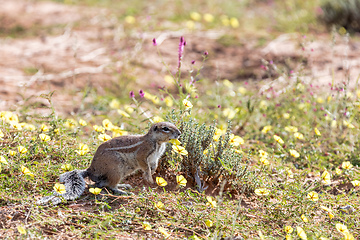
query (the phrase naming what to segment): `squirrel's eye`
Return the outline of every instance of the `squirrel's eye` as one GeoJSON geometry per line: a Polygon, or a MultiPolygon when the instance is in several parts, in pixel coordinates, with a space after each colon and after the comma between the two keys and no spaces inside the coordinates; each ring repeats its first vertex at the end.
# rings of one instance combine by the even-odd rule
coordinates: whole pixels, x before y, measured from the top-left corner
{"type": "Polygon", "coordinates": [[[162,130],[167,132],[167,131],[171,130],[167,127],[163,127],[162,130]]]}

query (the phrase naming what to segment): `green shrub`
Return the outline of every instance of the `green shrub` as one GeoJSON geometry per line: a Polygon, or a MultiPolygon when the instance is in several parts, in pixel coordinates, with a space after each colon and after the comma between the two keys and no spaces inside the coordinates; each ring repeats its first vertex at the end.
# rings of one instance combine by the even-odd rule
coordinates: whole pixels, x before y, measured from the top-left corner
{"type": "Polygon", "coordinates": [[[336,26],[343,27],[349,31],[355,31],[360,32],[360,0],[327,0],[322,3],[321,7],[323,12],[320,18],[326,25],[330,27],[334,25],[336,26]]]}

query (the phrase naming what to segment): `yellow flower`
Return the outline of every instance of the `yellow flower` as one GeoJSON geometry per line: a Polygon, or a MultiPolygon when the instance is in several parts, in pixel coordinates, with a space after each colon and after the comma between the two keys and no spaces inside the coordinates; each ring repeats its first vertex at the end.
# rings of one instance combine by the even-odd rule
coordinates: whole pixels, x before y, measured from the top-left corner
{"type": "Polygon", "coordinates": [[[330,220],[334,218],[334,215],[331,209],[324,206],[320,206],[320,208],[328,213],[330,220]]]}
{"type": "Polygon", "coordinates": [[[342,168],[347,170],[351,169],[353,165],[348,161],[346,161],[342,163],[342,168]]]}
{"type": "Polygon", "coordinates": [[[160,201],[156,203],[155,202],[154,207],[160,210],[164,210],[164,208],[165,208],[163,203],[160,201]]]}
{"type": "Polygon", "coordinates": [[[304,137],[302,133],[296,132],[294,134],[295,138],[299,139],[300,140],[304,139],[304,137]]]}
{"type": "Polygon", "coordinates": [[[267,158],[268,157],[268,153],[267,152],[263,150],[259,150],[259,156],[262,158],[267,158]]]}
{"type": "Polygon", "coordinates": [[[285,119],[289,119],[290,118],[290,114],[288,113],[283,113],[283,118],[285,119]]]}
{"type": "Polygon", "coordinates": [[[185,179],[183,175],[178,175],[177,177],[176,175],[176,180],[178,185],[181,186],[186,186],[187,182],[187,180],[185,179]]]}
{"type": "Polygon", "coordinates": [[[289,178],[293,178],[294,177],[293,173],[289,168],[287,171],[287,175],[289,178]]]}
{"type": "Polygon", "coordinates": [[[349,233],[345,233],[344,236],[344,240],[354,240],[354,239],[353,235],[349,233]]]}
{"type": "Polygon", "coordinates": [[[305,232],[301,227],[300,227],[295,228],[297,229],[297,233],[300,239],[305,240],[307,240],[307,236],[305,232]]]}
{"type": "Polygon", "coordinates": [[[144,221],[142,225],[145,231],[146,230],[151,230],[152,228],[150,224],[151,223],[145,222],[144,221]]]}
{"type": "Polygon", "coordinates": [[[233,110],[229,108],[224,108],[224,110],[222,112],[224,116],[225,117],[226,117],[231,120],[232,119],[236,116],[236,112],[233,110]]]}
{"type": "Polygon", "coordinates": [[[102,126],[96,125],[94,125],[93,128],[95,131],[103,133],[104,131],[105,133],[105,130],[102,126]]]}
{"type": "Polygon", "coordinates": [[[128,132],[124,130],[119,127],[115,127],[112,129],[113,135],[113,137],[116,137],[126,135],[128,134],[128,132]]]}
{"type": "Polygon", "coordinates": [[[206,196],[206,198],[208,202],[205,204],[212,207],[213,208],[217,207],[217,205],[216,200],[215,200],[210,196],[206,196]]]}
{"type": "Polygon", "coordinates": [[[214,16],[212,14],[208,13],[207,13],[203,15],[203,19],[207,22],[213,22],[214,20],[214,16]]]}
{"type": "Polygon", "coordinates": [[[107,130],[111,130],[115,127],[114,126],[109,119],[104,119],[102,122],[103,127],[107,130]]]}
{"type": "Polygon", "coordinates": [[[27,167],[23,166],[21,166],[21,171],[24,175],[28,175],[32,177],[34,177],[34,175],[27,167]]]}
{"type": "Polygon", "coordinates": [[[224,15],[223,14],[220,18],[221,21],[224,26],[229,26],[230,22],[229,18],[227,17],[229,16],[224,15]]]}
{"type": "Polygon", "coordinates": [[[186,27],[191,30],[195,28],[195,24],[194,21],[190,20],[186,21],[186,27]]]}
{"type": "Polygon", "coordinates": [[[22,128],[21,124],[20,124],[17,122],[10,122],[11,127],[17,130],[22,130],[22,128]]]}
{"type": "Polygon", "coordinates": [[[211,227],[213,226],[213,222],[211,220],[207,219],[205,222],[206,226],[210,228],[211,227]]]}
{"type": "Polygon", "coordinates": [[[337,175],[341,175],[342,171],[340,168],[336,168],[335,172],[336,172],[337,175]]]}
{"type": "Polygon", "coordinates": [[[231,27],[236,28],[238,28],[240,24],[239,23],[238,19],[233,17],[230,19],[230,23],[231,27]]]}
{"type": "Polygon", "coordinates": [[[96,195],[100,194],[102,189],[100,188],[96,188],[98,187],[94,188],[89,188],[89,192],[90,192],[95,195],[96,195]]]}
{"type": "Polygon", "coordinates": [[[271,130],[272,128],[272,126],[268,125],[266,127],[265,125],[261,132],[265,134],[271,130]]]}
{"type": "Polygon", "coordinates": [[[134,24],[136,21],[135,17],[128,15],[130,16],[126,16],[124,20],[125,20],[126,23],[130,24],[134,24]]]}
{"type": "Polygon", "coordinates": [[[45,134],[39,134],[40,139],[44,142],[49,141],[51,140],[50,136],[49,136],[45,134]]]}
{"type": "Polygon", "coordinates": [[[286,126],[284,129],[289,132],[296,133],[298,130],[298,128],[293,126],[286,126]]]}
{"type": "Polygon", "coordinates": [[[20,145],[19,147],[18,145],[18,152],[22,154],[24,154],[28,151],[25,147],[20,145]]]}
{"type": "Polygon", "coordinates": [[[16,151],[10,150],[9,151],[9,155],[11,156],[15,156],[16,155],[16,151]]]}
{"type": "Polygon", "coordinates": [[[111,138],[112,137],[107,134],[99,134],[98,139],[105,142],[111,139],[111,138]]]}
{"type": "Polygon", "coordinates": [[[268,189],[264,188],[257,188],[259,189],[255,189],[255,194],[259,196],[266,196],[270,194],[270,191],[268,189]]]}
{"type": "Polygon", "coordinates": [[[164,101],[167,107],[172,107],[173,105],[173,99],[169,96],[168,96],[164,98],[164,101]]]}
{"type": "Polygon", "coordinates": [[[320,104],[324,103],[324,99],[320,97],[319,97],[315,100],[320,104]]]}
{"type": "Polygon", "coordinates": [[[301,155],[295,150],[291,149],[289,151],[291,156],[295,157],[296,158],[297,158],[301,155]]]}
{"type": "Polygon", "coordinates": [[[187,156],[188,154],[187,150],[183,147],[178,145],[172,145],[172,147],[173,151],[181,155],[187,156]]]}
{"type": "Polygon", "coordinates": [[[285,230],[286,233],[291,234],[293,232],[293,228],[290,226],[285,226],[284,230],[285,230]]]}
{"type": "Polygon", "coordinates": [[[76,127],[77,123],[74,119],[66,119],[65,123],[64,124],[65,127],[69,129],[74,129],[76,127]]]}
{"type": "Polygon", "coordinates": [[[126,112],[122,110],[118,109],[117,112],[122,116],[128,118],[131,116],[126,112]]]}
{"type": "Polygon", "coordinates": [[[119,100],[115,99],[111,99],[113,100],[109,103],[110,108],[114,109],[118,109],[120,107],[120,103],[119,100]]]}
{"type": "Polygon", "coordinates": [[[179,145],[182,143],[177,139],[173,139],[169,140],[169,142],[170,143],[174,145],[179,145]]]}
{"type": "Polygon", "coordinates": [[[318,193],[317,193],[313,191],[311,192],[309,192],[307,196],[308,199],[315,202],[319,200],[319,198],[318,193]]]}
{"type": "Polygon", "coordinates": [[[232,88],[233,87],[233,83],[227,79],[223,80],[223,85],[229,88],[232,88]]]}
{"type": "Polygon", "coordinates": [[[220,129],[216,128],[213,138],[214,141],[218,141],[220,137],[223,133],[224,132],[220,129]]]}
{"type": "Polygon", "coordinates": [[[276,141],[280,144],[284,144],[284,141],[281,139],[282,138],[276,135],[273,136],[276,141]]]}
{"type": "Polygon", "coordinates": [[[162,235],[166,238],[168,238],[170,235],[165,228],[161,227],[159,227],[158,230],[161,234],[164,234],[162,235]]]}
{"type": "Polygon", "coordinates": [[[320,131],[316,128],[315,127],[314,131],[317,136],[321,136],[321,135],[320,131]]]}
{"type": "Polygon", "coordinates": [[[168,184],[165,179],[164,179],[161,177],[156,177],[156,182],[159,186],[163,187],[167,185],[168,184]]]}
{"type": "Polygon", "coordinates": [[[262,157],[261,156],[260,161],[263,165],[269,165],[269,161],[266,159],[268,158],[262,157]]]}
{"type": "Polygon", "coordinates": [[[185,99],[182,101],[182,102],[185,107],[186,110],[190,109],[194,106],[193,105],[189,100],[185,99]]]}
{"type": "Polygon", "coordinates": [[[356,180],[350,182],[352,183],[354,187],[356,187],[360,186],[360,181],[356,180]]]}
{"type": "Polygon", "coordinates": [[[47,127],[45,124],[42,124],[40,128],[42,132],[46,132],[49,131],[48,125],[47,127]]]}
{"type": "Polygon", "coordinates": [[[73,166],[70,164],[65,164],[61,166],[61,168],[62,170],[68,172],[66,171],[70,171],[73,170],[73,166]]]}
{"type": "Polygon", "coordinates": [[[345,235],[345,234],[349,234],[349,230],[348,230],[346,225],[339,223],[338,222],[335,226],[337,230],[341,233],[345,235]]]}
{"type": "Polygon", "coordinates": [[[58,183],[57,182],[54,186],[54,188],[55,192],[59,194],[63,194],[66,193],[65,185],[58,183]]]}
{"type": "Polygon", "coordinates": [[[129,105],[125,105],[123,106],[125,111],[130,114],[132,114],[134,112],[134,108],[129,105]]]}
{"type": "Polygon", "coordinates": [[[86,126],[87,124],[87,122],[85,120],[81,119],[80,118],[79,123],[81,126],[86,126]]]}
{"type": "Polygon", "coordinates": [[[231,134],[230,137],[230,144],[235,147],[240,146],[238,145],[244,144],[244,140],[240,137],[238,136],[233,135],[235,134],[231,134]]]}
{"type": "Polygon", "coordinates": [[[337,127],[337,123],[336,120],[332,120],[331,122],[331,126],[332,128],[336,128],[337,127]]]}
{"type": "Polygon", "coordinates": [[[239,87],[238,90],[239,93],[243,95],[245,95],[247,92],[246,88],[242,87],[239,87]]]}
{"type": "Polygon", "coordinates": [[[343,120],[343,124],[348,128],[355,128],[354,125],[349,122],[348,122],[345,120],[343,120]]]}
{"type": "Polygon", "coordinates": [[[3,138],[4,136],[4,134],[0,128],[0,138],[3,138]]]}
{"type": "Polygon", "coordinates": [[[23,128],[27,130],[32,131],[36,130],[36,128],[33,124],[29,124],[25,123],[23,124],[23,128]]]}
{"type": "Polygon", "coordinates": [[[307,217],[303,214],[302,213],[301,218],[305,223],[308,223],[309,221],[307,217]]]}
{"type": "Polygon", "coordinates": [[[61,129],[58,128],[54,129],[54,133],[57,134],[61,133],[60,132],[60,130],[61,129]]]}
{"type": "Polygon", "coordinates": [[[17,226],[17,229],[20,234],[25,235],[27,233],[25,228],[21,226],[17,226]]]}
{"type": "Polygon", "coordinates": [[[11,122],[15,122],[17,123],[19,122],[18,117],[16,114],[8,111],[4,111],[6,112],[1,112],[1,114],[0,114],[2,119],[9,123],[11,122]]]}
{"type": "Polygon", "coordinates": [[[197,12],[191,12],[190,14],[190,18],[195,21],[200,21],[201,19],[201,15],[197,12]]]}
{"type": "Polygon", "coordinates": [[[291,235],[289,234],[288,233],[285,237],[285,240],[292,240],[293,239],[291,235]]]}
{"type": "Polygon", "coordinates": [[[81,143],[79,145],[79,150],[75,150],[75,152],[79,154],[81,156],[82,156],[89,152],[90,150],[88,146],[88,145],[81,143]]]}
{"type": "Polygon", "coordinates": [[[164,119],[158,116],[154,116],[153,119],[154,123],[164,122],[164,119]]]}
{"type": "Polygon", "coordinates": [[[262,232],[261,231],[260,229],[258,232],[260,239],[261,240],[265,240],[265,238],[262,232]]]}
{"type": "Polygon", "coordinates": [[[321,177],[324,183],[324,184],[328,185],[331,184],[330,174],[329,172],[325,170],[322,174],[321,177]]]}
{"type": "Polygon", "coordinates": [[[6,157],[0,156],[0,163],[4,164],[8,164],[7,160],[4,158],[6,157]]]}

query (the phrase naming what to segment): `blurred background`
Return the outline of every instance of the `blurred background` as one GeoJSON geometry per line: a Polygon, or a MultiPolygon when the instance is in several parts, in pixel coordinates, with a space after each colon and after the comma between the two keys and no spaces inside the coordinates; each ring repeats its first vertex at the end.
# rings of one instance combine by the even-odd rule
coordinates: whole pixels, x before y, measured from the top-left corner
{"type": "Polygon", "coordinates": [[[305,81],[316,83],[320,86],[326,86],[335,80],[341,82],[350,76],[354,86],[358,75],[360,50],[359,36],[360,26],[360,0],[317,0],[311,1],[293,0],[191,1],[148,1],[72,0],[56,1],[2,0],[0,12],[0,55],[2,59],[0,66],[0,110],[10,110],[21,104],[41,107],[44,103],[37,96],[54,91],[54,107],[60,114],[69,115],[83,110],[87,104],[100,108],[97,103],[108,99],[127,97],[130,90],[136,91],[141,88],[150,91],[167,85],[170,75],[175,73],[177,69],[179,37],[184,36],[187,43],[184,54],[182,67],[184,73],[193,67],[201,69],[199,77],[205,82],[213,83],[217,81],[227,79],[232,82],[247,82],[257,84],[279,78],[278,70],[289,73],[300,72],[305,81]],[[208,60],[203,62],[204,52],[209,52],[208,60]],[[153,45],[152,38],[157,40],[157,46],[153,45]]]}

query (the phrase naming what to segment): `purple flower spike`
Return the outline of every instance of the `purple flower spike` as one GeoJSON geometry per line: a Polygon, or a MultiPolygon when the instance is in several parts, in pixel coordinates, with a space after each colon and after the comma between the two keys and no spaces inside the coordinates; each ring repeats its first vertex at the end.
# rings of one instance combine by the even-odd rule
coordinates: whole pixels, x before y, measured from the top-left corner
{"type": "Polygon", "coordinates": [[[139,92],[140,97],[143,98],[145,94],[143,91],[143,90],[140,89],[139,92]]]}
{"type": "Polygon", "coordinates": [[[134,92],[132,91],[130,91],[129,96],[130,94],[130,98],[134,98],[135,96],[134,92]]]}
{"type": "Polygon", "coordinates": [[[181,36],[180,39],[178,53],[179,58],[178,59],[178,69],[182,68],[181,67],[181,64],[182,56],[184,49],[185,44],[186,46],[186,41],[185,41],[183,36],[181,36]]]}
{"type": "Polygon", "coordinates": [[[191,64],[195,64],[195,60],[193,60],[192,59],[191,64]]]}
{"type": "Polygon", "coordinates": [[[153,41],[153,46],[157,46],[157,43],[155,38],[153,38],[152,43],[153,41]]]}

